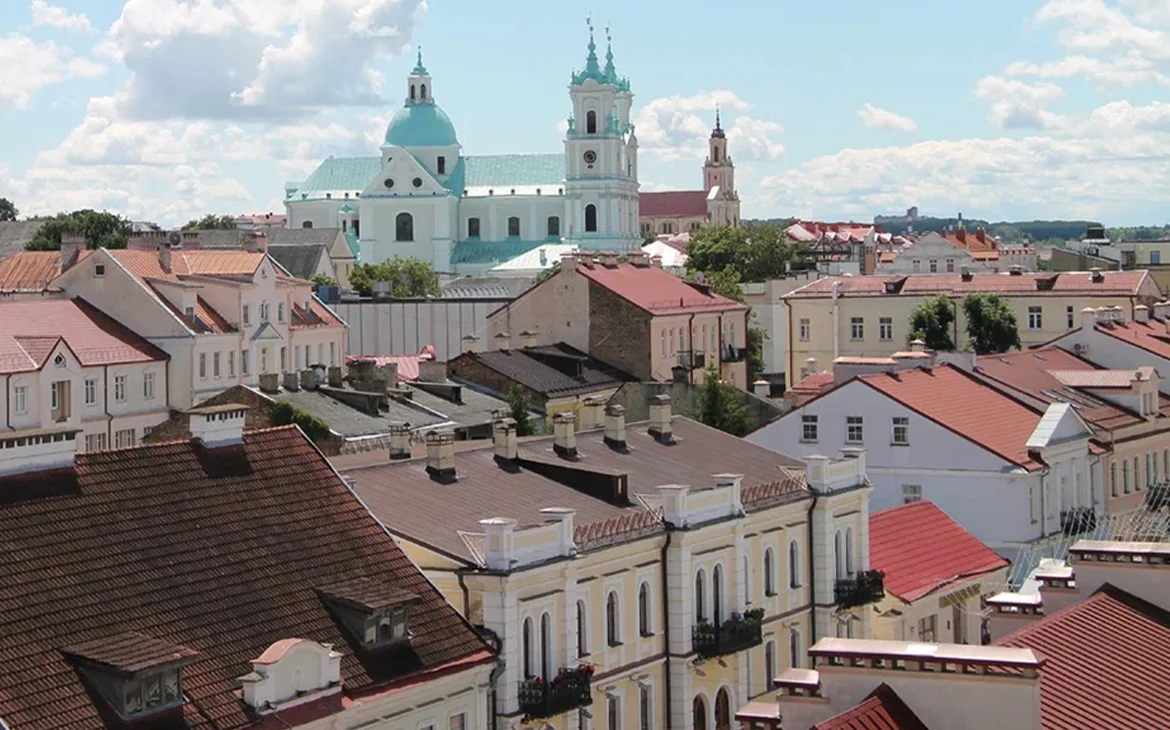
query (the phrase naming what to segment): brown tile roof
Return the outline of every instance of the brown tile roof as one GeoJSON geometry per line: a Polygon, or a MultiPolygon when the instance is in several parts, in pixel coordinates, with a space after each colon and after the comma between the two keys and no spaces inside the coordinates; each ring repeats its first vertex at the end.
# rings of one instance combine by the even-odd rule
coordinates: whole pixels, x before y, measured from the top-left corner
{"type": "Polygon", "coordinates": [[[930,501],[921,501],[871,513],[870,518],[870,567],[885,572],[884,584],[886,592],[910,603],[946,586],[1006,567],[1010,563],[985,545],[930,501]]]}
{"type": "Polygon", "coordinates": [[[64,654],[106,666],[127,674],[132,674],[143,670],[168,664],[187,663],[199,653],[183,646],[159,640],[138,632],[120,632],[62,648],[64,654]]]}
{"type": "Polygon", "coordinates": [[[1123,323],[1116,322],[1106,325],[1095,325],[1095,331],[1145,350],[1160,357],[1170,359],[1170,329],[1165,322],[1152,319],[1148,322],[1144,323],[1129,320],[1123,323]]]}
{"type": "Polygon", "coordinates": [[[321,327],[335,327],[344,326],[342,320],[326,306],[314,298],[310,303],[308,310],[300,303],[293,303],[290,324],[290,329],[309,329],[321,327]]]}
{"type": "Polygon", "coordinates": [[[824,277],[782,297],[788,299],[820,298],[831,297],[834,283],[839,281],[839,295],[843,297],[888,296],[931,296],[939,294],[960,297],[970,293],[995,293],[1004,295],[1055,296],[1111,296],[1122,297],[1137,296],[1149,281],[1148,272],[1144,270],[1102,272],[1104,280],[1096,284],[1091,281],[1091,274],[1086,272],[1027,272],[1020,274],[975,272],[966,282],[960,274],[925,274],[889,276],[824,277]],[[893,290],[887,293],[887,284],[892,285],[893,290]]]}
{"type": "Polygon", "coordinates": [[[192,701],[184,708],[185,728],[204,730],[245,727],[251,722],[236,694],[238,679],[273,641],[294,637],[335,644],[343,650],[342,679],[347,696],[360,696],[457,662],[488,660],[483,643],[364,508],[320,455],[294,427],[248,432],[244,445],[210,452],[188,441],[77,455],[77,468],[0,478],[0,530],[9,559],[0,564],[0,717],[20,730],[79,730],[105,727],[94,697],[61,651],[131,631],[199,653],[183,672],[184,689],[192,701]],[[376,577],[423,598],[412,614],[413,657],[357,654],[315,588],[358,576],[376,577]]]}
{"type": "Polygon", "coordinates": [[[1170,613],[1107,584],[1090,597],[1007,636],[995,643],[1001,646],[1031,648],[1044,656],[1046,662],[1040,674],[1042,730],[1082,730],[1086,728],[1109,728],[1117,730],[1141,730],[1170,727],[1170,674],[1166,670],[1166,657],[1170,655],[1170,613]]]}
{"type": "Polygon", "coordinates": [[[835,382],[833,372],[825,372],[811,373],[790,387],[790,390],[804,394],[818,394],[824,390],[832,386],[835,382]]]}
{"type": "Polygon", "coordinates": [[[0,303],[0,373],[20,372],[40,369],[60,338],[64,340],[83,366],[88,367],[168,360],[166,353],[80,298],[68,299],[20,299],[0,303]]]}
{"type": "Polygon", "coordinates": [[[892,688],[883,682],[863,701],[849,710],[814,726],[811,730],[930,730],[905,703],[892,688]]]}
{"type": "Polygon", "coordinates": [[[639,194],[639,217],[706,217],[708,212],[707,201],[708,193],[703,190],[688,191],[643,192],[639,194]]]}
{"type": "Polygon", "coordinates": [[[620,263],[609,266],[580,260],[576,270],[593,283],[605,288],[647,312],[658,315],[748,310],[747,306],[721,296],[686,281],[656,266],[639,266],[628,263],[620,263]]]}

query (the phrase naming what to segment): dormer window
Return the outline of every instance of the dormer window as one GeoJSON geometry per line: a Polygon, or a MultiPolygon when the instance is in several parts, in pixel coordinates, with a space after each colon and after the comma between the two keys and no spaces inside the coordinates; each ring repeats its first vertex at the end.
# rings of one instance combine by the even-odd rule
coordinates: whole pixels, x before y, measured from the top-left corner
{"type": "Polygon", "coordinates": [[[409,621],[411,609],[421,601],[420,596],[400,589],[381,581],[377,581],[364,577],[358,577],[319,588],[319,592],[352,637],[368,649],[387,647],[410,639],[409,621]]]}
{"type": "Polygon", "coordinates": [[[81,674],[113,711],[124,720],[133,720],[183,706],[182,669],[195,661],[197,653],[190,649],[136,632],[126,632],[88,641],[63,649],[63,653],[75,663],[81,674]]]}

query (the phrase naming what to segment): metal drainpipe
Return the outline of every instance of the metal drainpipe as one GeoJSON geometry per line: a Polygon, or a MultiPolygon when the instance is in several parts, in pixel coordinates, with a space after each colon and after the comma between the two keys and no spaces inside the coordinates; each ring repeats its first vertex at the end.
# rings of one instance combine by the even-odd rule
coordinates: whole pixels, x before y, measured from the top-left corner
{"type": "Polygon", "coordinates": [[[109,398],[110,394],[109,389],[108,366],[103,366],[103,379],[104,383],[103,387],[104,391],[103,396],[104,400],[103,405],[104,412],[107,418],[107,441],[106,448],[113,448],[112,417],[109,411],[109,398]]]}
{"type": "Polygon", "coordinates": [[[792,341],[793,341],[792,321],[792,308],[789,300],[782,300],[787,314],[787,340],[785,344],[787,351],[787,355],[786,388],[797,382],[794,375],[794,365],[792,341]]]}
{"type": "Polygon", "coordinates": [[[807,515],[809,586],[810,612],[810,636],[808,647],[816,643],[816,589],[815,552],[813,542],[813,515],[819,500],[819,494],[814,491],[812,500],[807,515]]]}
{"type": "Polygon", "coordinates": [[[833,352],[834,362],[839,356],[839,349],[840,333],[839,329],[840,321],[839,312],[840,280],[833,282],[832,295],[832,299],[833,305],[832,309],[833,331],[833,352]]]}
{"type": "Polygon", "coordinates": [[[666,539],[661,550],[660,558],[662,591],[661,603],[663,616],[663,633],[665,645],[664,658],[665,720],[665,730],[671,730],[672,726],[671,705],[671,685],[670,662],[671,658],[670,647],[670,628],[668,592],[668,583],[666,559],[668,550],[671,545],[674,527],[669,523],[665,523],[666,539]]]}
{"type": "MultiPolygon", "coordinates": [[[[10,385],[11,375],[7,375],[5,385],[5,428],[11,430],[11,394],[10,385]]],[[[0,726],[0,730],[3,730],[4,726],[0,726]]]]}
{"type": "Polygon", "coordinates": [[[690,348],[690,360],[687,371],[689,384],[694,384],[694,368],[695,354],[693,321],[696,314],[692,313],[689,318],[688,323],[688,333],[690,348]]]}

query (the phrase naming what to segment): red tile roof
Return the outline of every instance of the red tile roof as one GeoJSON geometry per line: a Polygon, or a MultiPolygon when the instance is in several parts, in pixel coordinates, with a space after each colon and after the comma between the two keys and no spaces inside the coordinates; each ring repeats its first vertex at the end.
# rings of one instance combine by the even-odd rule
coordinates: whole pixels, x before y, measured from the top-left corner
{"type": "Polygon", "coordinates": [[[692,191],[645,192],[639,194],[639,217],[706,217],[708,212],[707,203],[708,192],[702,190],[692,191]]]}
{"type": "Polygon", "coordinates": [[[1170,359],[1170,329],[1165,322],[1152,319],[1148,322],[1144,323],[1129,320],[1123,323],[1112,323],[1108,325],[1095,325],[1096,331],[1145,350],[1160,357],[1170,359]]]}
{"type": "Polygon", "coordinates": [[[832,296],[834,282],[839,282],[839,297],[887,296],[930,296],[942,293],[951,296],[964,296],[970,293],[996,293],[1006,295],[1054,296],[1109,296],[1126,297],[1149,293],[1156,296],[1157,291],[1150,291],[1151,280],[1145,270],[1103,272],[1103,281],[1094,284],[1087,272],[1045,272],[1020,274],[980,272],[972,273],[969,280],[964,280],[961,274],[924,274],[893,276],[882,276],[824,277],[789,293],[784,298],[819,298],[832,296]],[[887,285],[892,285],[892,291],[887,291],[887,285]]]}
{"type": "Polygon", "coordinates": [[[808,221],[797,221],[788,226],[786,230],[787,235],[795,241],[811,243],[815,242],[831,244],[836,243],[861,243],[874,228],[874,224],[848,222],[840,223],[835,223],[808,221]]]}
{"type": "Polygon", "coordinates": [[[290,322],[290,329],[309,329],[323,327],[339,327],[344,325],[340,318],[321,302],[315,298],[310,301],[308,310],[301,303],[294,303],[291,308],[293,313],[290,322]]]}
{"type": "Polygon", "coordinates": [[[883,682],[861,703],[847,711],[814,726],[811,730],[930,730],[893,690],[883,682]]]}
{"type": "Polygon", "coordinates": [[[1042,414],[956,367],[947,365],[930,369],[917,369],[899,372],[860,376],[858,380],[897,401],[912,410],[1008,461],[1030,471],[1040,468],[1044,465],[1029,453],[1026,443],[1039,423],[1042,414]]]}
{"type": "Polygon", "coordinates": [[[791,386],[790,390],[798,393],[815,395],[835,384],[833,372],[819,372],[817,373],[812,373],[791,386]]]}
{"type": "Polygon", "coordinates": [[[885,573],[884,584],[886,592],[909,604],[939,589],[1006,567],[1010,563],[985,545],[930,501],[919,501],[872,513],[870,517],[870,566],[885,573]]]}
{"type": "Polygon", "coordinates": [[[230,250],[195,250],[181,249],[172,251],[171,273],[162,268],[157,251],[132,249],[109,250],[110,255],[134,275],[140,278],[153,278],[179,282],[181,276],[192,275],[235,276],[251,276],[266,258],[265,253],[230,250]]]}
{"type": "Polygon", "coordinates": [[[0,261],[0,292],[38,292],[47,288],[49,283],[60,274],[60,253],[56,251],[22,251],[0,261]]]}
{"type": "Polygon", "coordinates": [[[658,267],[622,263],[609,266],[581,261],[577,265],[577,271],[594,283],[605,288],[650,313],[664,315],[668,314],[714,312],[748,310],[747,306],[695,286],[658,267]]]}
{"type": "Polygon", "coordinates": [[[1170,655],[1170,613],[1108,584],[1088,598],[1026,627],[995,642],[1001,646],[1030,648],[1042,654],[1046,661],[1040,674],[1042,730],[1082,730],[1086,728],[1109,728],[1115,730],[1142,730],[1170,727],[1170,674],[1166,670],[1166,657],[1170,655]]]}
{"type": "Polygon", "coordinates": [[[485,645],[384,530],[295,426],[248,432],[243,445],[208,451],[191,440],[77,455],[77,469],[17,475],[0,479],[0,530],[9,559],[0,562],[0,717],[19,730],[88,730],[122,725],[104,722],[97,693],[92,693],[60,649],[132,632],[199,653],[183,671],[184,690],[191,700],[184,708],[182,727],[194,730],[252,727],[254,721],[238,698],[239,678],[274,641],[298,637],[336,645],[341,651],[342,691],[351,698],[414,681],[425,673],[492,660],[485,645]],[[410,651],[368,655],[354,651],[345,631],[315,590],[344,579],[373,576],[422,598],[412,613],[410,651]]]}
{"type": "Polygon", "coordinates": [[[168,360],[168,355],[161,350],[80,298],[70,299],[21,299],[0,303],[0,372],[18,372],[39,369],[59,340],[63,338],[83,366],[88,367],[168,360]],[[15,348],[24,353],[23,359],[15,348]]]}

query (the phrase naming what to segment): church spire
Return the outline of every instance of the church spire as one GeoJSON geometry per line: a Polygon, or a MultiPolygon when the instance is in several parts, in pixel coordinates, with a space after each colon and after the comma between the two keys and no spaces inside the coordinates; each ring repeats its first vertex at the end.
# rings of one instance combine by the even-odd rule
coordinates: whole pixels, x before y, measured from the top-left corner
{"type": "Polygon", "coordinates": [[[614,57],[612,49],[612,39],[609,26],[607,24],[606,31],[607,49],[606,56],[605,77],[611,83],[616,83],[618,79],[614,63],[614,57]]]}
{"type": "Polygon", "coordinates": [[[592,24],[591,18],[587,18],[587,25],[589,29],[589,42],[587,47],[588,51],[584,74],[591,77],[595,77],[600,74],[599,62],[596,53],[596,45],[594,39],[594,28],[592,24]]]}
{"type": "Polygon", "coordinates": [[[721,126],[720,113],[718,102],[716,108],[716,113],[715,126],[711,134],[711,139],[721,139],[725,137],[725,133],[721,126]]]}
{"type": "Polygon", "coordinates": [[[425,76],[429,75],[423,63],[421,45],[419,45],[417,53],[417,63],[412,72],[412,75],[419,76],[425,76]]]}

